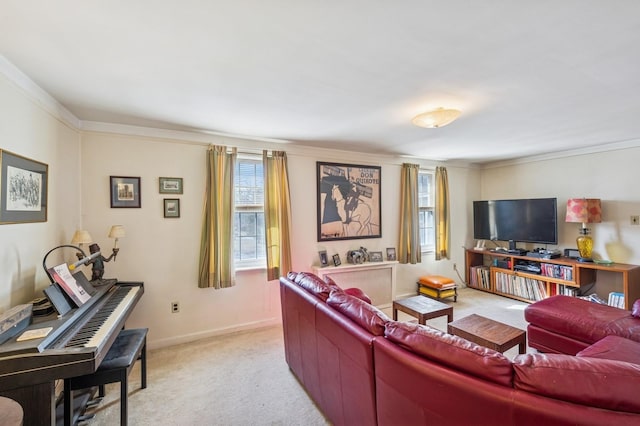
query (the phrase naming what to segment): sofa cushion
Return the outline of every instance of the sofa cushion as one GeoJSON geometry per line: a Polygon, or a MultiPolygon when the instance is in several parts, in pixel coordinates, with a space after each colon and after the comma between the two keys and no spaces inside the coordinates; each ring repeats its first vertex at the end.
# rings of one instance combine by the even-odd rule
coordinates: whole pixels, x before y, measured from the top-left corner
{"type": "Polygon", "coordinates": [[[615,360],[634,363],[640,365],[640,343],[613,335],[611,335],[604,338],[585,349],[577,353],[576,356],[581,357],[586,357],[615,360]]]}
{"type": "Polygon", "coordinates": [[[288,278],[312,294],[324,301],[328,299],[330,292],[334,289],[324,281],[314,274],[306,272],[301,272],[297,273],[293,272],[288,272],[288,278]]]}
{"type": "Polygon", "coordinates": [[[589,343],[594,343],[611,334],[625,333],[626,324],[617,324],[618,320],[625,319],[637,321],[640,327],[640,320],[631,317],[628,311],[568,296],[556,295],[528,305],[525,309],[525,318],[529,323],[549,331],[581,341],[589,343]]]}
{"type": "Polygon", "coordinates": [[[472,375],[506,386],[511,386],[513,372],[510,360],[500,353],[491,349],[483,347],[457,336],[451,335],[431,327],[412,323],[389,321],[385,327],[385,335],[387,339],[410,351],[426,358],[443,364],[453,369],[460,370],[472,375]]]}
{"type": "Polygon", "coordinates": [[[390,320],[383,312],[366,302],[358,298],[344,292],[338,291],[332,291],[326,303],[339,312],[346,316],[373,335],[380,336],[384,335],[385,324],[390,320]]]}
{"type": "Polygon", "coordinates": [[[632,307],[632,316],[637,317],[635,318],[640,318],[640,299],[639,299],[635,301],[632,307]]]}
{"type": "Polygon", "coordinates": [[[369,304],[372,304],[371,300],[368,295],[361,290],[361,289],[357,288],[353,287],[355,288],[348,288],[344,290],[345,293],[353,296],[369,304]]]}
{"type": "Polygon", "coordinates": [[[544,354],[539,353],[518,355],[513,361],[514,373],[514,388],[544,396],[572,402],[579,404],[606,409],[636,413],[640,413],[640,400],[637,393],[640,376],[640,366],[634,364],[612,360],[582,357],[559,354],[544,354]]]}

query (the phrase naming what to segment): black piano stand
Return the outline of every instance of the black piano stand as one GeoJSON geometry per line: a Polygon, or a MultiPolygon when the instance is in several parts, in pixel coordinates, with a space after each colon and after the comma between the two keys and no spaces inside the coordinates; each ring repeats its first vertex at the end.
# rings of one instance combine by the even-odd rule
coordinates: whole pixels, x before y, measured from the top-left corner
{"type": "Polygon", "coordinates": [[[127,425],[128,417],[127,405],[128,389],[128,376],[136,360],[141,359],[141,389],[146,388],[146,338],[148,329],[129,329],[120,331],[116,339],[95,373],[64,379],[64,425],[69,426],[73,424],[74,411],[72,406],[73,396],[73,391],[98,386],[100,398],[104,396],[104,385],[111,383],[120,382],[121,394],[120,402],[121,408],[121,425],[127,425]]]}

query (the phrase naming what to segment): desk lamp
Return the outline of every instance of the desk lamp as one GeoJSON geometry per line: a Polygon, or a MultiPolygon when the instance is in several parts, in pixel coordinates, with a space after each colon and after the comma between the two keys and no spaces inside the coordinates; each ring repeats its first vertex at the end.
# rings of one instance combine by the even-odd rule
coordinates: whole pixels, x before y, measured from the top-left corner
{"type": "Polygon", "coordinates": [[[601,223],[601,199],[574,198],[567,201],[566,222],[573,223],[582,223],[580,230],[580,234],[576,240],[580,257],[578,260],[582,262],[592,262],[593,238],[589,235],[590,231],[586,224],[589,223],[601,223]]]}

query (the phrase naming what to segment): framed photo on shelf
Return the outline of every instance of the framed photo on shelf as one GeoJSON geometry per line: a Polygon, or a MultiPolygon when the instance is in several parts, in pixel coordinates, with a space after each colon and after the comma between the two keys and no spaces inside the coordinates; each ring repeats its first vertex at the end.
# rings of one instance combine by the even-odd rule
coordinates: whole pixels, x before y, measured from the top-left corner
{"type": "Polygon", "coordinates": [[[338,266],[341,265],[341,262],[339,254],[334,254],[332,257],[334,265],[334,266],[338,266]]]}
{"type": "Polygon", "coordinates": [[[164,199],[164,218],[180,218],[180,199],[164,199]]]}
{"type": "Polygon", "coordinates": [[[321,162],[317,162],[317,241],[326,241],[371,238],[381,238],[381,166],[374,166],[321,162]]]}
{"type": "Polygon", "coordinates": [[[387,248],[386,250],[387,260],[390,261],[395,261],[396,259],[396,249],[394,248],[387,248]]]}
{"type": "Polygon", "coordinates": [[[141,206],[140,177],[110,176],[111,208],[140,208],[141,206]]]}
{"type": "Polygon", "coordinates": [[[183,178],[171,177],[159,177],[159,193],[164,194],[164,193],[175,194],[183,194],[183,178]]]}
{"type": "Polygon", "coordinates": [[[0,224],[47,222],[48,165],[4,150],[0,149],[0,224]]]}
{"type": "Polygon", "coordinates": [[[322,267],[328,266],[328,258],[326,250],[322,250],[318,252],[319,254],[320,263],[322,267]]]}
{"type": "Polygon", "coordinates": [[[381,251],[378,251],[374,252],[370,252],[370,261],[373,262],[382,262],[383,260],[383,255],[381,251]]]}

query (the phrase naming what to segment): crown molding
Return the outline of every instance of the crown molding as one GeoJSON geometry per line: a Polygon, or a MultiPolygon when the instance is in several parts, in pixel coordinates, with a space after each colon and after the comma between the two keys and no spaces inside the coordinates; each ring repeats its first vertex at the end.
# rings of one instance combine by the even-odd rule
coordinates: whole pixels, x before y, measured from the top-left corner
{"type": "Polygon", "coordinates": [[[534,162],[545,161],[570,157],[577,156],[635,148],[640,147],[640,139],[630,139],[632,140],[619,141],[601,144],[588,147],[574,149],[550,153],[523,157],[512,159],[482,164],[481,168],[486,169],[497,168],[530,163],[534,162]]]}
{"type": "Polygon", "coordinates": [[[0,71],[6,78],[23,91],[38,105],[54,117],[77,130],[81,128],[82,122],[78,118],[32,80],[2,55],[0,53],[0,71]]]}

